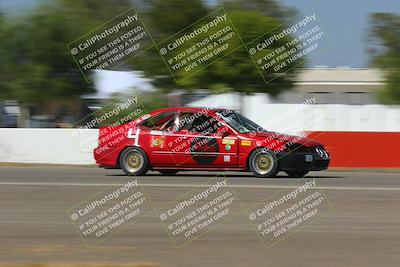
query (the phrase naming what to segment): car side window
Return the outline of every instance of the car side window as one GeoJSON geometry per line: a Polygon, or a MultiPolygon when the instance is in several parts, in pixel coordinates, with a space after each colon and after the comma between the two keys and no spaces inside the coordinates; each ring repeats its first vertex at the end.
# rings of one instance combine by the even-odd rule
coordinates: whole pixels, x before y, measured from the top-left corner
{"type": "Polygon", "coordinates": [[[152,117],[151,117],[142,123],[141,125],[146,127],[152,130],[163,130],[161,129],[166,127],[164,126],[172,123],[173,125],[174,117],[176,112],[165,112],[152,117]]]}
{"type": "Polygon", "coordinates": [[[194,114],[195,113],[191,113],[185,112],[187,113],[181,113],[179,117],[179,124],[178,129],[181,131],[190,131],[191,128],[194,120],[195,119],[194,114]]]}
{"type": "Polygon", "coordinates": [[[217,120],[216,119],[212,117],[207,115],[202,114],[198,116],[196,116],[193,120],[193,121],[189,130],[190,131],[194,133],[199,133],[203,135],[212,134],[216,134],[218,131],[219,124],[217,120]]]}

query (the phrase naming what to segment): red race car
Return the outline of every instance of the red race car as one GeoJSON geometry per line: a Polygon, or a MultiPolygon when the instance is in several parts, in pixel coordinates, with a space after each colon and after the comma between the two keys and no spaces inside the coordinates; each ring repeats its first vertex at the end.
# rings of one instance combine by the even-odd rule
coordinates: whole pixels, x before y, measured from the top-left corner
{"type": "Polygon", "coordinates": [[[315,171],[327,169],[330,159],[329,155],[322,144],[305,138],[270,132],[236,112],[225,109],[214,109],[184,107],[180,108],[166,108],[157,110],[128,123],[117,126],[109,126],[100,128],[99,135],[99,145],[94,151],[96,163],[105,168],[119,168],[129,175],[143,175],[149,170],[156,170],[163,174],[172,175],[180,171],[190,170],[203,171],[251,171],[256,177],[272,177],[282,170],[292,177],[302,177],[311,170],[315,171]]]}

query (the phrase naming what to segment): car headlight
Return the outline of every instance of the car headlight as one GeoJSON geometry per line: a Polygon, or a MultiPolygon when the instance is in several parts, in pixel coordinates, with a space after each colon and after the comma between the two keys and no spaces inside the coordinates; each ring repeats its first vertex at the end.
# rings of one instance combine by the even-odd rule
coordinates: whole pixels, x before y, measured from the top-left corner
{"type": "Polygon", "coordinates": [[[320,147],[316,147],[315,150],[317,153],[321,158],[328,158],[329,156],[327,152],[326,152],[324,148],[320,147]]]}

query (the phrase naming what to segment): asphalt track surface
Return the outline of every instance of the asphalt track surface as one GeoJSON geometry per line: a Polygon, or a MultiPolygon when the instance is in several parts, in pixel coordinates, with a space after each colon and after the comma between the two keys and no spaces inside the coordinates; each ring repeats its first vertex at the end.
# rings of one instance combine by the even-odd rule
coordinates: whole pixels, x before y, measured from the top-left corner
{"type": "MultiPolygon", "coordinates": [[[[332,207],[329,213],[301,229],[282,241],[268,248],[264,246],[247,217],[241,214],[209,231],[197,239],[177,250],[172,243],[170,238],[155,212],[149,212],[144,217],[93,248],[86,248],[66,211],[77,203],[120,181],[125,176],[118,170],[108,170],[86,167],[9,167],[1,166],[0,171],[0,263],[86,262],[108,262],[113,263],[148,262],[158,266],[343,266],[361,267],[374,266],[400,266],[400,173],[346,172],[316,172],[308,175],[307,180],[316,179],[318,188],[324,192],[332,207]]],[[[176,176],[162,176],[155,172],[143,177],[138,177],[139,182],[147,192],[155,206],[162,205],[191,190],[200,188],[218,173],[181,173],[176,176]]],[[[292,184],[299,180],[290,178],[282,174],[278,178],[265,179],[255,178],[245,173],[224,173],[229,185],[234,189],[244,208],[248,208],[279,191],[292,188],[292,184]]]]}

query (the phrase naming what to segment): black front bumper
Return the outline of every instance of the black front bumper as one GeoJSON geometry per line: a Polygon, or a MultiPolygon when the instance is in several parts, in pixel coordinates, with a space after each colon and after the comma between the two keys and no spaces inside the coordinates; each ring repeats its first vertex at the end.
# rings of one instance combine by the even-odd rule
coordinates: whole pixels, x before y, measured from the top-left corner
{"type": "Polygon", "coordinates": [[[299,151],[285,152],[281,152],[277,155],[281,171],[292,171],[296,170],[313,171],[317,171],[327,169],[329,165],[330,159],[329,154],[321,156],[311,148],[306,151],[299,151]]]}

